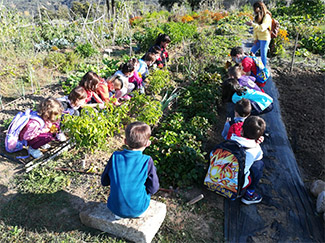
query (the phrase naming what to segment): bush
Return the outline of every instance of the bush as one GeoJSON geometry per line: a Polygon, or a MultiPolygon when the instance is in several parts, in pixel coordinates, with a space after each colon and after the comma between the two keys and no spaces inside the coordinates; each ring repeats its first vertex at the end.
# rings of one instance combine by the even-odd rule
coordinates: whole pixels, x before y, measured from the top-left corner
{"type": "Polygon", "coordinates": [[[57,52],[50,52],[48,56],[44,59],[44,65],[48,67],[49,68],[54,68],[61,72],[66,73],[70,71],[74,70],[79,62],[79,58],[81,58],[76,54],[72,52],[63,53],[57,52]]]}
{"type": "Polygon", "coordinates": [[[146,82],[148,83],[146,90],[147,91],[152,94],[155,95],[159,95],[164,88],[168,87],[171,81],[170,78],[170,74],[168,70],[164,69],[156,69],[155,71],[151,72],[149,76],[146,78],[146,82]]]}
{"type": "Polygon", "coordinates": [[[301,45],[309,51],[316,54],[324,55],[325,53],[325,34],[323,33],[321,34],[314,34],[308,37],[303,37],[301,40],[301,45]]]}
{"type": "Polygon", "coordinates": [[[98,51],[89,43],[84,43],[86,44],[81,44],[77,46],[75,51],[80,55],[85,58],[93,56],[93,55],[98,53],[98,51]]]}
{"type": "Polygon", "coordinates": [[[112,102],[106,104],[106,108],[98,111],[92,108],[86,108],[82,109],[80,116],[75,116],[65,115],[62,121],[63,128],[68,134],[74,143],[75,142],[77,147],[83,147],[87,149],[92,152],[96,150],[105,148],[107,144],[107,140],[108,136],[112,137],[116,134],[120,133],[121,129],[128,123],[130,119],[128,115],[128,107],[124,105],[120,106],[115,106],[111,103],[115,101],[113,99],[112,102]]]}

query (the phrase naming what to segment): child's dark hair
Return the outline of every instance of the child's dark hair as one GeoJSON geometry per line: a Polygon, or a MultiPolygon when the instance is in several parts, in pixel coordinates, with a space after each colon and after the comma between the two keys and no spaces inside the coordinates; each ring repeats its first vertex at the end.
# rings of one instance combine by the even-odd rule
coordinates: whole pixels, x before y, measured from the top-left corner
{"type": "Polygon", "coordinates": [[[230,102],[232,101],[232,97],[234,94],[235,93],[240,96],[246,91],[246,88],[241,86],[240,85],[236,79],[232,78],[229,78],[223,82],[222,87],[222,100],[225,102],[230,102]]]}
{"type": "Polygon", "coordinates": [[[236,56],[238,54],[244,54],[244,52],[243,48],[238,46],[239,47],[235,47],[231,49],[230,56],[236,56]]]}
{"type": "Polygon", "coordinates": [[[250,115],[252,108],[250,100],[246,99],[247,98],[242,98],[242,99],[238,101],[235,105],[235,110],[241,118],[242,117],[248,117],[250,115]]]}
{"type": "Polygon", "coordinates": [[[140,122],[133,122],[127,126],[125,131],[126,137],[126,142],[128,146],[132,149],[138,149],[144,147],[147,143],[151,135],[151,128],[146,123],[140,122]]]}
{"type": "Polygon", "coordinates": [[[138,59],[134,57],[132,58],[131,58],[128,62],[132,63],[134,66],[138,63],[139,63],[138,59]]]}
{"type": "Polygon", "coordinates": [[[229,78],[233,78],[238,79],[242,76],[242,67],[239,65],[234,65],[236,66],[232,66],[228,68],[228,74],[229,78]]]}
{"type": "Polygon", "coordinates": [[[79,86],[83,87],[86,91],[96,91],[98,83],[100,82],[100,78],[95,72],[89,71],[84,75],[79,84],[79,86]]]}
{"type": "Polygon", "coordinates": [[[170,37],[166,34],[164,34],[160,33],[157,38],[155,44],[156,45],[160,46],[161,42],[165,42],[170,43],[171,41],[170,37]]]}
{"type": "Polygon", "coordinates": [[[78,100],[81,100],[87,98],[87,94],[86,90],[82,87],[80,86],[78,86],[74,88],[70,93],[68,97],[68,98],[71,103],[71,104],[75,105],[78,100]]]}
{"type": "Polygon", "coordinates": [[[152,52],[147,52],[144,57],[144,61],[150,62],[154,62],[156,59],[156,54],[152,52]]]}
{"type": "Polygon", "coordinates": [[[256,116],[248,116],[250,117],[246,118],[243,124],[242,130],[243,132],[243,137],[250,139],[258,140],[264,133],[266,128],[266,124],[264,120],[260,117],[256,116]]]}
{"type": "Polygon", "coordinates": [[[124,74],[128,73],[133,72],[135,68],[134,69],[134,64],[132,63],[133,62],[129,60],[129,61],[125,63],[120,65],[119,70],[124,74]]]}
{"type": "Polygon", "coordinates": [[[156,54],[160,54],[161,53],[161,49],[160,46],[156,45],[152,47],[151,47],[149,52],[152,53],[154,53],[156,56],[156,54]]]}
{"type": "Polygon", "coordinates": [[[38,107],[38,112],[41,118],[46,121],[55,122],[58,120],[62,113],[63,109],[62,103],[58,101],[58,100],[51,97],[48,97],[41,102],[38,107]]]}

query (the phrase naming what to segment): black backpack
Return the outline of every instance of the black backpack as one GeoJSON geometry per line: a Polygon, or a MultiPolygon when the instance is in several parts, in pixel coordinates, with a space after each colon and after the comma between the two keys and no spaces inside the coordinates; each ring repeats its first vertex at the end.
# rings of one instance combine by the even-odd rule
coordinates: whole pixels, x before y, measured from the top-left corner
{"type": "Polygon", "coordinates": [[[210,155],[210,165],[205,178],[204,183],[209,189],[227,198],[231,199],[235,199],[242,196],[245,193],[242,189],[245,179],[244,171],[245,165],[246,151],[244,147],[237,142],[231,140],[227,140],[217,145],[211,152],[210,155]]]}

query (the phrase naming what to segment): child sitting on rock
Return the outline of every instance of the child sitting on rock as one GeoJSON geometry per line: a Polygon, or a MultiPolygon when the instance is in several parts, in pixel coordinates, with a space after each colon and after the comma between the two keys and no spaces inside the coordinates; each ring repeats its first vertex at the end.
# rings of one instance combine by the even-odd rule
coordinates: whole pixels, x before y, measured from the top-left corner
{"type": "Polygon", "coordinates": [[[149,206],[151,195],[157,192],[159,188],[159,182],[154,163],[151,157],[143,154],[144,149],[150,145],[151,143],[149,139],[151,135],[151,129],[147,124],[140,122],[134,122],[127,126],[125,133],[126,134],[125,143],[129,148],[122,151],[117,151],[113,153],[101,177],[101,182],[104,187],[110,185],[110,194],[107,202],[107,206],[116,216],[124,218],[133,218],[141,216],[146,211],[149,206]]]}
{"type": "Polygon", "coordinates": [[[250,115],[252,107],[250,101],[244,98],[240,100],[235,104],[235,115],[233,119],[232,120],[229,116],[227,119],[222,132],[222,136],[225,140],[229,140],[232,135],[232,134],[236,134],[237,136],[241,136],[242,127],[243,123],[248,116],[250,115]]]}
{"type": "Polygon", "coordinates": [[[244,122],[242,128],[242,137],[233,134],[230,139],[239,143],[245,148],[246,152],[245,164],[244,171],[245,179],[243,187],[246,191],[244,195],[241,199],[242,202],[247,205],[262,202],[262,196],[255,192],[257,185],[263,174],[264,163],[261,159],[263,158],[263,152],[259,144],[265,140],[263,136],[266,126],[265,121],[261,118],[257,116],[249,116],[244,122]]]}

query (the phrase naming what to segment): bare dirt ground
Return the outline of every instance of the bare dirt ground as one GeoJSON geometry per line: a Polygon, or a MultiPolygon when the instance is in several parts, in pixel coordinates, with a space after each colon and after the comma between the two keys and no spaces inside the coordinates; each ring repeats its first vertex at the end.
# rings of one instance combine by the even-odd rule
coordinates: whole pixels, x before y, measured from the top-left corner
{"type": "Polygon", "coordinates": [[[281,108],[281,112],[287,131],[288,136],[298,164],[301,172],[303,181],[308,185],[315,179],[325,179],[325,131],[324,127],[325,123],[325,96],[324,89],[325,77],[324,73],[305,68],[300,66],[293,69],[291,73],[288,69],[279,67],[273,68],[272,73],[280,95],[279,99],[281,108]]]}

